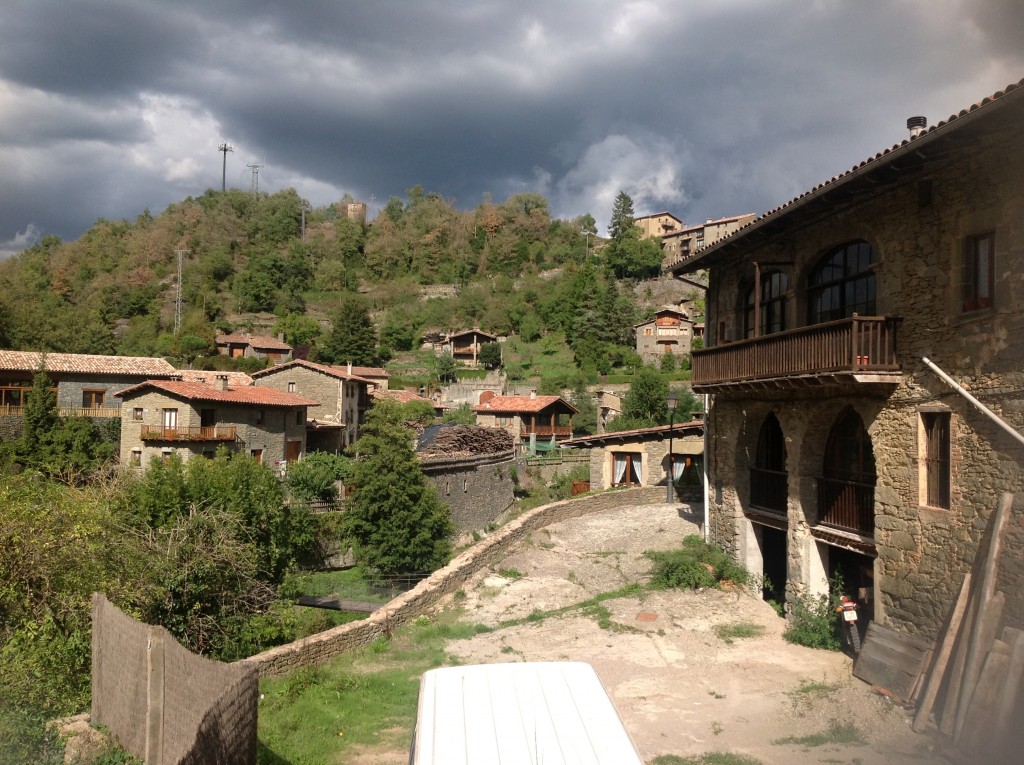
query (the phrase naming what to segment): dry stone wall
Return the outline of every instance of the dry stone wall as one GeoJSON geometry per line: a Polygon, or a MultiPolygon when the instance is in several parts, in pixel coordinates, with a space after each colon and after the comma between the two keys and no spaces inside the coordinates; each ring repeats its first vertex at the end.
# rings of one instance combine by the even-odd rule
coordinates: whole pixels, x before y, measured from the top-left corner
{"type": "Polygon", "coordinates": [[[412,590],[398,597],[363,621],[346,624],[252,656],[247,661],[257,665],[262,676],[272,676],[286,674],[300,667],[323,663],[344,652],[367,645],[395,628],[431,611],[440,598],[457,590],[475,573],[500,562],[511,546],[524,539],[531,533],[552,523],[601,511],[629,505],[656,504],[664,500],[663,491],[658,489],[631,489],[596,494],[543,506],[523,514],[455,558],[445,567],[435,572],[412,590]]]}

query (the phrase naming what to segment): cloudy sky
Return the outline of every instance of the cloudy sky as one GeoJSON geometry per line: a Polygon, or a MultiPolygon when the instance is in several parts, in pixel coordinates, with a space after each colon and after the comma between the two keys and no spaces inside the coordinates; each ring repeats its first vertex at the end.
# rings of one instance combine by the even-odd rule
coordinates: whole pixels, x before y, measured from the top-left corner
{"type": "Polygon", "coordinates": [[[236,147],[227,157],[227,184],[248,190],[256,162],[261,191],[292,187],[317,207],[348,193],[371,204],[371,216],[390,198],[417,184],[471,210],[489,193],[496,202],[522,190],[542,192],[559,218],[591,213],[604,228],[619,188],[633,196],[637,214],[669,210],[689,223],[733,214],[765,211],[905,137],[907,116],[926,114],[931,124],[1024,77],[1024,3],[1014,0],[297,0],[4,0],[0,6],[0,254],[20,250],[47,233],[73,240],[98,218],[131,220],[146,208],[157,214],[172,202],[221,186],[221,141],[236,147]]]}

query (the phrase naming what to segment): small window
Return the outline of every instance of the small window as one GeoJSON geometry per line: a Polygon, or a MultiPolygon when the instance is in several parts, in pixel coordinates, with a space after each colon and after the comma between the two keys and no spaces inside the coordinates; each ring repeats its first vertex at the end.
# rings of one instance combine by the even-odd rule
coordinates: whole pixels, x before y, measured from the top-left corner
{"type": "Polygon", "coordinates": [[[963,273],[963,309],[964,313],[991,307],[994,289],[994,233],[986,233],[967,237],[963,273]]]}
{"type": "Polygon", "coordinates": [[[213,460],[215,456],[215,452],[212,450],[204,450],[201,455],[206,459],[213,460]]]}
{"type": "Polygon", "coordinates": [[[256,410],[255,419],[257,425],[261,425],[265,424],[266,414],[265,410],[256,410]]]}
{"type": "Polygon", "coordinates": [[[950,446],[950,412],[921,412],[923,442],[922,455],[924,477],[923,500],[927,506],[946,509],[950,509],[950,477],[951,469],[950,446]]]}
{"type": "Polygon", "coordinates": [[[652,336],[653,334],[653,328],[649,327],[646,327],[644,331],[645,336],[652,336]]]}
{"type": "Polygon", "coordinates": [[[464,479],[464,484],[463,489],[464,493],[469,491],[468,490],[468,479],[464,479]]]}
{"type": "Polygon", "coordinates": [[[143,417],[144,409],[140,407],[135,407],[137,408],[133,408],[132,417],[133,421],[142,421],[143,417]]]}
{"type": "Polygon", "coordinates": [[[83,408],[93,409],[102,407],[104,402],[105,394],[105,390],[84,390],[82,394],[82,404],[83,408]]]}
{"type": "Polygon", "coordinates": [[[172,449],[166,449],[161,452],[161,462],[167,462],[174,453],[172,449]]]}
{"type": "Polygon", "coordinates": [[[262,464],[263,460],[263,449],[250,449],[250,455],[253,459],[262,464]]]}
{"type": "Polygon", "coordinates": [[[296,425],[302,425],[305,420],[305,416],[303,410],[297,410],[295,414],[295,421],[296,425]]]}
{"type": "Polygon", "coordinates": [[[136,450],[131,451],[131,465],[136,467],[141,466],[142,458],[142,454],[141,450],[136,450]]]}
{"type": "Polygon", "coordinates": [[[295,393],[297,389],[296,383],[294,382],[288,382],[287,385],[287,389],[289,393],[295,393]]]}

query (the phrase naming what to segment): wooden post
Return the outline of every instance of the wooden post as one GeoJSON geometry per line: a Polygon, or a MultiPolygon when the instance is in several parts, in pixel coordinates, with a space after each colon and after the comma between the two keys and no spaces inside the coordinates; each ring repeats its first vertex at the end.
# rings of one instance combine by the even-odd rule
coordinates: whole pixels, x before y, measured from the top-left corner
{"type": "Polygon", "coordinates": [[[966,610],[971,581],[971,575],[969,571],[965,576],[946,631],[930,671],[927,686],[916,713],[913,723],[913,730],[920,732],[925,728],[944,675],[957,638],[960,633],[961,624],[966,610]]]}
{"type": "Polygon", "coordinates": [[[984,634],[987,628],[994,634],[996,627],[991,621],[989,610],[993,605],[999,558],[1006,521],[1012,505],[1013,493],[1004,493],[993,520],[990,547],[984,562],[978,602],[978,616],[973,625],[964,673],[963,689],[963,697],[957,709],[954,738],[959,740],[970,699],[976,686],[989,645],[983,644],[984,634]]]}
{"type": "Polygon", "coordinates": [[[146,765],[163,765],[163,725],[165,676],[164,643],[165,636],[162,628],[150,626],[148,633],[147,656],[147,696],[145,742],[145,754],[144,761],[146,765]]]}

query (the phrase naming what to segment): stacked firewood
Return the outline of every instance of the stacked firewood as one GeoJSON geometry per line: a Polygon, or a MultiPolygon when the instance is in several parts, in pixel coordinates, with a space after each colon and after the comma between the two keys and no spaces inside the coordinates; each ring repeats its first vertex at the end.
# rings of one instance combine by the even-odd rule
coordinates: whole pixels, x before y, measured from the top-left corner
{"type": "Polygon", "coordinates": [[[418,451],[423,460],[492,454],[507,451],[513,449],[513,438],[505,429],[463,425],[455,425],[448,427],[443,427],[438,431],[433,444],[418,451]]]}
{"type": "Polygon", "coordinates": [[[1001,548],[1013,501],[1013,494],[1005,494],[991,523],[990,541],[985,555],[980,549],[973,578],[971,572],[966,573],[959,595],[940,640],[912,726],[918,731],[924,730],[934,709],[938,730],[951,738],[957,749],[973,757],[984,757],[985,762],[1020,762],[1021,718],[1024,713],[1022,682],[1024,675],[1024,631],[1006,626],[1000,632],[1005,594],[995,589],[1001,548]]]}

